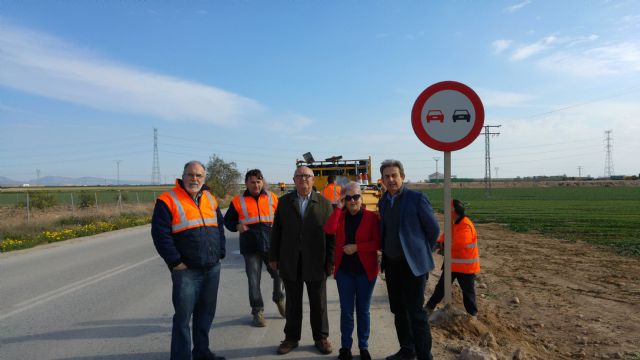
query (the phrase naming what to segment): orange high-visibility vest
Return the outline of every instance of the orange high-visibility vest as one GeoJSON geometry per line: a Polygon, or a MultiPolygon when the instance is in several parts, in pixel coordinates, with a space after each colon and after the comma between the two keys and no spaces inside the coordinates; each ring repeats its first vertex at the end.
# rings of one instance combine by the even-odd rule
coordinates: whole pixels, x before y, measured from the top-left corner
{"type": "Polygon", "coordinates": [[[336,202],[340,199],[341,187],[341,186],[334,184],[329,184],[324,188],[323,192],[323,196],[332,203],[338,203],[336,202]]]}
{"type": "Polygon", "coordinates": [[[246,225],[254,224],[259,222],[266,223],[273,223],[274,216],[278,201],[277,197],[273,192],[269,191],[266,194],[261,192],[256,203],[254,196],[243,196],[237,195],[232,201],[232,203],[238,213],[239,223],[246,225]]]}
{"type": "Polygon", "coordinates": [[[205,226],[218,227],[216,211],[219,205],[213,195],[207,190],[202,190],[199,207],[194,201],[188,193],[179,185],[178,181],[176,181],[176,186],[171,190],[160,195],[157,200],[163,201],[168,207],[172,216],[172,235],[190,229],[205,226]]]}
{"type": "MultiPolygon", "coordinates": [[[[456,272],[468,274],[478,273],[480,270],[479,254],[477,242],[477,234],[473,224],[466,216],[457,224],[452,224],[451,272],[456,272]]],[[[444,232],[437,241],[444,244],[444,232]]]]}

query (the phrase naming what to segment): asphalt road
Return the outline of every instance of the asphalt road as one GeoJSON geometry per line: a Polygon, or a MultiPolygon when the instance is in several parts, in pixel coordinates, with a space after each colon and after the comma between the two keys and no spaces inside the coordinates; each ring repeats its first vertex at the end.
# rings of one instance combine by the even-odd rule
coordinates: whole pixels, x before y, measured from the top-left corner
{"type": "MultiPolygon", "coordinates": [[[[172,310],[170,274],[163,261],[158,257],[151,240],[149,226],[142,226],[0,255],[0,360],[54,359],[59,360],[150,360],[169,358],[172,310]]],[[[327,282],[330,334],[334,352],[330,355],[320,355],[313,346],[307,305],[303,322],[303,337],[298,348],[284,356],[276,355],[276,349],[283,337],[284,319],[280,318],[275,305],[270,302],[271,282],[267,272],[263,270],[262,292],[265,299],[266,328],[252,328],[243,258],[238,251],[237,234],[227,232],[228,243],[227,256],[223,261],[217,311],[210,337],[213,350],[229,359],[335,359],[340,346],[339,305],[335,282],[332,278],[327,282]]],[[[370,350],[374,358],[382,358],[396,351],[398,347],[393,326],[393,319],[388,307],[384,282],[378,279],[373,297],[370,350]]]]}

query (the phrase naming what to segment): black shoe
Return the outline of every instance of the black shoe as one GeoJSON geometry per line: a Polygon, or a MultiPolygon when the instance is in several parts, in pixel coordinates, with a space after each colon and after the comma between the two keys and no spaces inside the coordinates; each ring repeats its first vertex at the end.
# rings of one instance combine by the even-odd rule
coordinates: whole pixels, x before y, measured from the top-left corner
{"type": "Polygon", "coordinates": [[[390,356],[386,357],[386,360],[413,360],[417,357],[416,356],[415,352],[412,351],[404,348],[401,348],[397,353],[390,356]]]}
{"type": "Polygon", "coordinates": [[[193,360],[226,360],[226,358],[222,356],[216,356],[214,353],[210,352],[204,356],[195,357],[194,355],[193,360]]]}
{"type": "Polygon", "coordinates": [[[360,360],[370,360],[372,359],[370,354],[367,349],[360,349],[360,360]]]}
{"type": "Polygon", "coordinates": [[[341,348],[340,350],[339,348],[339,354],[338,359],[341,360],[352,360],[353,358],[352,354],[350,349],[345,348],[341,348]]]}

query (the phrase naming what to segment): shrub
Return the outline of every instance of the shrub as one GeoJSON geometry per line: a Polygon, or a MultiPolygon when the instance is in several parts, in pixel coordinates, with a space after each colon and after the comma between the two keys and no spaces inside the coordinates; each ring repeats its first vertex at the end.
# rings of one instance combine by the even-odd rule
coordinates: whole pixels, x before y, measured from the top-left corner
{"type": "Polygon", "coordinates": [[[30,206],[41,210],[52,207],[57,204],[57,200],[55,196],[48,192],[35,192],[30,194],[30,206]]]}

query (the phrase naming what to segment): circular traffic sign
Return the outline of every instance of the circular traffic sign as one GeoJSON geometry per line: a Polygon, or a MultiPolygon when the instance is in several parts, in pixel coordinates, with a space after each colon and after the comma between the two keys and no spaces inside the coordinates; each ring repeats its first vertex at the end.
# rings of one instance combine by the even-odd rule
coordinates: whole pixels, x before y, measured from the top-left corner
{"type": "Polygon", "coordinates": [[[413,129],[418,138],[426,145],[434,150],[445,151],[454,151],[464,148],[474,141],[481,132],[484,121],[484,108],[478,95],[469,87],[461,83],[453,81],[444,81],[432,85],[425,89],[418,97],[413,105],[411,117],[413,129]]]}

